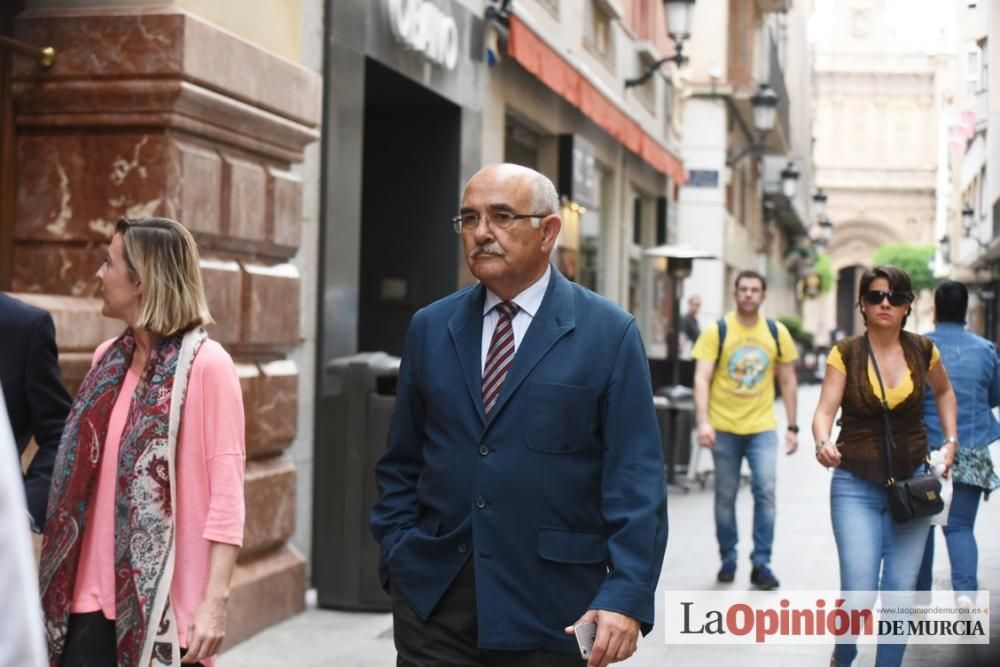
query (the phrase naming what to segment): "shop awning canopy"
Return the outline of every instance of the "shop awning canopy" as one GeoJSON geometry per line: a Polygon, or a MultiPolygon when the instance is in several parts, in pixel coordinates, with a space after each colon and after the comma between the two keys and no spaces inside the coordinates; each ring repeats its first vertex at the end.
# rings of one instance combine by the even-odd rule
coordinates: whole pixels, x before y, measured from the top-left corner
{"type": "Polygon", "coordinates": [[[516,16],[511,16],[508,44],[508,54],[528,71],[579,110],[605,131],[657,170],[668,176],[678,185],[682,185],[687,178],[681,161],[644,130],[641,126],[604,95],[580,73],[539,37],[516,16]]]}

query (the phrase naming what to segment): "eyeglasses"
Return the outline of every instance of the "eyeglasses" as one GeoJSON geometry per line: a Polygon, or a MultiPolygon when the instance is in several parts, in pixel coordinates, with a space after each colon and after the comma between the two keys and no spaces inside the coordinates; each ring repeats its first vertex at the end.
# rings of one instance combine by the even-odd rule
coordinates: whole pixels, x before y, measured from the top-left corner
{"type": "Polygon", "coordinates": [[[877,290],[869,290],[863,294],[864,301],[872,305],[878,305],[882,303],[884,299],[888,298],[890,305],[897,307],[902,306],[911,301],[911,297],[909,293],[877,290]]]}
{"type": "Polygon", "coordinates": [[[508,211],[495,211],[481,215],[469,212],[452,218],[452,222],[456,232],[460,233],[464,230],[471,230],[478,226],[480,220],[485,219],[489,225],[501,230],[506,230],[510,228],[519,220],[524,219],[544,218],[553,214],[520,214],[508,211]]]}

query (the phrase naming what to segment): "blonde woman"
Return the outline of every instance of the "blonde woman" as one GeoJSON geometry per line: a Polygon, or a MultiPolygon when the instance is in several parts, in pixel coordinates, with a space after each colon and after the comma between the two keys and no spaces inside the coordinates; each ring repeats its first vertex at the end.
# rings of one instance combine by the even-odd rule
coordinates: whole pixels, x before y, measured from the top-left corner
{"type": "Polygon", "coordinates": [[[102,315],[122,320],[127,326],[122,335],[99,346],[68,418],[54,472],[43,545],[40,578],[51,667],[120,666],[199,664],[210,667],[223,639],[230,581],[244,531],[244,420],[241,391],[232,360],[219,344],[207,338],[203,326],[212,322],[204,295],[197,247],[190,233],[176,221],[157,218],[119,221],[98,276],[103,300],[102,315]]]}

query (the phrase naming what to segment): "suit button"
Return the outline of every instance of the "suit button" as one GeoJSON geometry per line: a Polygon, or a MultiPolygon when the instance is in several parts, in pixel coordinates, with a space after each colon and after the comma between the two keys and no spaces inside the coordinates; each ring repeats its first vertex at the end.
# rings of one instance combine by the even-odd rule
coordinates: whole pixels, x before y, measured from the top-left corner
{"type": "Polygon", "coordinates": [[[479,452],[481,456],[487,456],[489,453],[489,448],[485,445],[481,445],[479,448],[479,452]]]}
{"type": "Polygon", "coordinates": [[[477,508],[481,509],[485,507],[486,503],[485,499],[481,496],[480,496],[476,498],[475,504],[477,508]]]}
{"type": "Polygon", "coordinates": [[[468,548],[467,544],[463,543],[460,543],[457,548],[458,552],[463,554],[467,552],[468,548]]]}

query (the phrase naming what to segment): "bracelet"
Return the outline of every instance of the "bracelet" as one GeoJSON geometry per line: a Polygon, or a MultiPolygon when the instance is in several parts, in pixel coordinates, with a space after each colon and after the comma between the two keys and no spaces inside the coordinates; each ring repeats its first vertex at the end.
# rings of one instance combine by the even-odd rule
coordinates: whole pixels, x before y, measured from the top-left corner
{"type": "Polygon", "coordinates": [[[958,447],[958,441],[957,437],[953,436],[948,436],[942,441],[942,446],[946,446],[952,444],[958,447]]]}
{"type": "Polygon", "coordinates": [[[835,444],[829,438],[825,438],[819,442],[816,446],[816,453],[818,454],[823,447],[828,444],[835,444]]]}

